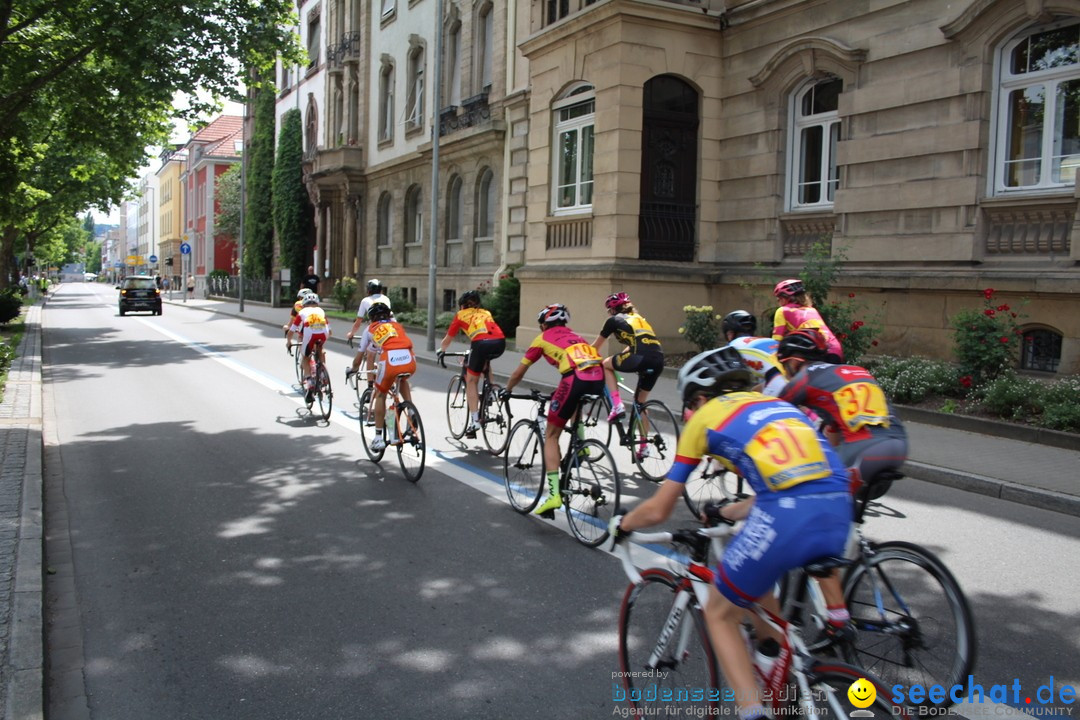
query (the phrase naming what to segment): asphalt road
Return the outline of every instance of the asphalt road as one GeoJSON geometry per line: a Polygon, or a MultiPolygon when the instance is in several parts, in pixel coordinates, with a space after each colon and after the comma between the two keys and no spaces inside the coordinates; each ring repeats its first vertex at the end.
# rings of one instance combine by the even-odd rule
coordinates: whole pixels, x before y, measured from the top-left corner
{"type": "MultiPolygon", "coordinates": [[[[475,443],[467,450],[448,438],[443,411],[449,372],[423,365],[413,380],[430,443],[427,470],[417,486],[404,481],[391,455],[376,467],[362,455],[352,397],[341,379],[351,355],[332,344],[328,362],[337,391],[332,423],[314,422],[301,402],[278,329],[187,308],[166,305],[164,316],[118,316],[111,286],[62,285],[46,306],[43,343],[46,423],[55,423],[59,449],[51,473],[60,476],[69,522],[77,606],[83,657],[62,659],[81,668],[91,717],[115,720],[154,718],[610,718],[618,606],[626,580],[613,557],[581,546],[555,524],[518,516],[508,507],[500,484],[501,466],[475,443]]],[[[897,484],[866,529],[870,537],[918,541],[936,551],[958,577],[977,615],[980,649],[974,678],[981,683],[1080,684],[1079,519],[907,479],[897,484]]],[[[77,703],[53,696],[52,719],[86,717],[77,703]]],[[[553,370],[538,367],[529,374],[554,380],[553,370]]]]}

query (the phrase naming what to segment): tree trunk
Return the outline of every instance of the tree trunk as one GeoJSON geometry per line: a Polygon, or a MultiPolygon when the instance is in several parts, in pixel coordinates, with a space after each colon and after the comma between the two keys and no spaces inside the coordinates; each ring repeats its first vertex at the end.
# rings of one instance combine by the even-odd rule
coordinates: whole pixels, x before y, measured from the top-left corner
{"type": "Polygon", "coordinates": [[[7,289],[16,285],[18,281],[18,270],[14,247],[18,231],[15,227],[6,226],[0,234],[0,290],[7,289]]]}

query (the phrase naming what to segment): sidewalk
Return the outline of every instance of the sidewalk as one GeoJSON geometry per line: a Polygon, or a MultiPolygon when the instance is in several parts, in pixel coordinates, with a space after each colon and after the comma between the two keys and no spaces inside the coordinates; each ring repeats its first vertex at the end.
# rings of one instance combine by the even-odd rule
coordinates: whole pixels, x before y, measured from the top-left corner
{"type": "MultiPolygon", "coordinates": [[[[1032,441],[1044,436],[1024,428],[967,418],[963,424],[969,429],[960,429],[955,417],[899,408],[910,436],[911,455],[903,470],[911,477],[1032,506],[1080,516],[1080,485],[1075,468],[1080,466],[1080,439],[1058,433],[1062,447],[1032,441]]],[[[243,317],[251,321],[280,326],[287,320],[290,310],[246,302],[242,314],[235,301],[195,299],[185,303],[189,307],[243,317]]],[[[651,395],[674,409],[682,405],[676,391],[675,371],[666,371],[651,395]]],[[[520,363],[523,352],[509,350],[492,363],[495,374],[504,378],[520,363]]],[[[420,362],[435,364],[434,353],[426,349],[426,334],[413,335],[420,362]]],[[[331,318],[332,342],[343,343],[351,322],[331,318]]],[[[529,371],[526,382],[554,384],[555,374],[544,368],[529,371]]],[[[465,349],[466,345],[459,334],[451,350],[465,349]]],[[[445,333],[440,331],[437,335],[436,347],[445,333]]],[[[171,305],[185,305],[181,300],[172,300],[171,305]]]]}

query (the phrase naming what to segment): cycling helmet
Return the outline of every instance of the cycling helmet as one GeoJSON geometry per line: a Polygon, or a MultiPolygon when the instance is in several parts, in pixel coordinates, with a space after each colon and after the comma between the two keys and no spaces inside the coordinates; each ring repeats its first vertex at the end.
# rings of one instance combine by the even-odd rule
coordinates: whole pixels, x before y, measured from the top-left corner
{"type": "Polygon", "coordinates": [[[570,318],[569,312],[565,305],[559,303],[555,303],[546,306],[540,311],[537,317],[537,321],[542,325],[564,325],[568,323],[570,318]]]}
{"type": "Polygon", "coordinates": [[[370,279],[367,283],[367,292],[369,295],[383,292],[383,287],[379,279],[370,279]]]}
{"type": "Polygon", "coordinates": [[[302,298],[302,306],[306,307],[318,305],[320,302],[318,295],[313,292],[308,291],[310,292],[302,298]]]}
{"type": "Polygon", "coordinates": [[[301,299],[305,297],[313,292],[310,288],[305,288],[300,289],[297,294],[297,299],[301,299]]]}
{"type": "Polygon", "coordinates": [[[683,399],[684,404],[688,404],[697,393],[703,392],[711,396],[747,390],[753,386],[754,380],[751,371],[744,363],[738,351],[730,347],[723,347],[706,351],[691,358],[681,369],[678,376],[677,387],[683,399]]]}
{"type": "Polygon", "coordinates": [[[722,331],[726,333],[729,331],[734,332],[736,335],[743,334],[753,335],[757,329],[757,322],[756,317],[743,310],[736,310],[726,315],[722,320],[722,331]]]}
{"type": "Polygon", "coordinates": [[[782,361],[792,357],[801,358],[810,361],[819,361],[825,358],[827,351],[827,345],[825,337],[817,330],[812,328],[804,328],[785,335],[779,342],[777,350],[777,359],[782,361]]]}
{"type": "Polygon", "coordinates": [[[605,301],[605,307],[610,311],[620,307],[631,302],[629,295],[624,292],[620,292],[609,295],[605,301]]]}
{"type": "Polygon", "coordinates": [[[481,303],[481,297],[479,292],[475,290],[470,290],[461,295],[458,300],[459,307],[464,307],[467,305],[471,307],[478,307],[481,303]]]}
{"type": "Polygon", "coordinates": [[[778,298],[792,298],[799,294],[804,293],[805,289],[801,281],[797,279],[787,279],[777,284],[774,289],[774,296],[778,298]]]}
{"type": "Polygon", "coordinates": [[[367,315],[367,319],[371,321],[388,320],[392,315],[391,307],[382,302],[375,302],[368,308],[367,315]]]}

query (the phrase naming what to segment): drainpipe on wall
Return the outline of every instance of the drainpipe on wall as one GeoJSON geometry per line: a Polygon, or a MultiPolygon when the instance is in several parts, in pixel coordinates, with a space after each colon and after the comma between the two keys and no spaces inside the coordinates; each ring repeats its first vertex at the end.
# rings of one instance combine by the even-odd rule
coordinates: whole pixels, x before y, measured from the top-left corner
{"type": "MultiPolygon", "coordinates": [[[[508,198],[510,193],[511,141],[513,134],[512,123],[507,123],[507,133],[504,140],[504,160],[502,178],[503,185],[501,219],[502,236],[500,244],[500,264],[495,271],[491,279],[492,287],[496,287],[502,274],[506,271],[509,248],[508,230],[509,218],[508,198]]],[[[505,69],[504,96],[509,95],[510,85],[514,81],[516,70],[516,16],[517,2],[508,2],[507,7],[507,25],[505,43],[506,47],[505,58],[505,69]]]]}

